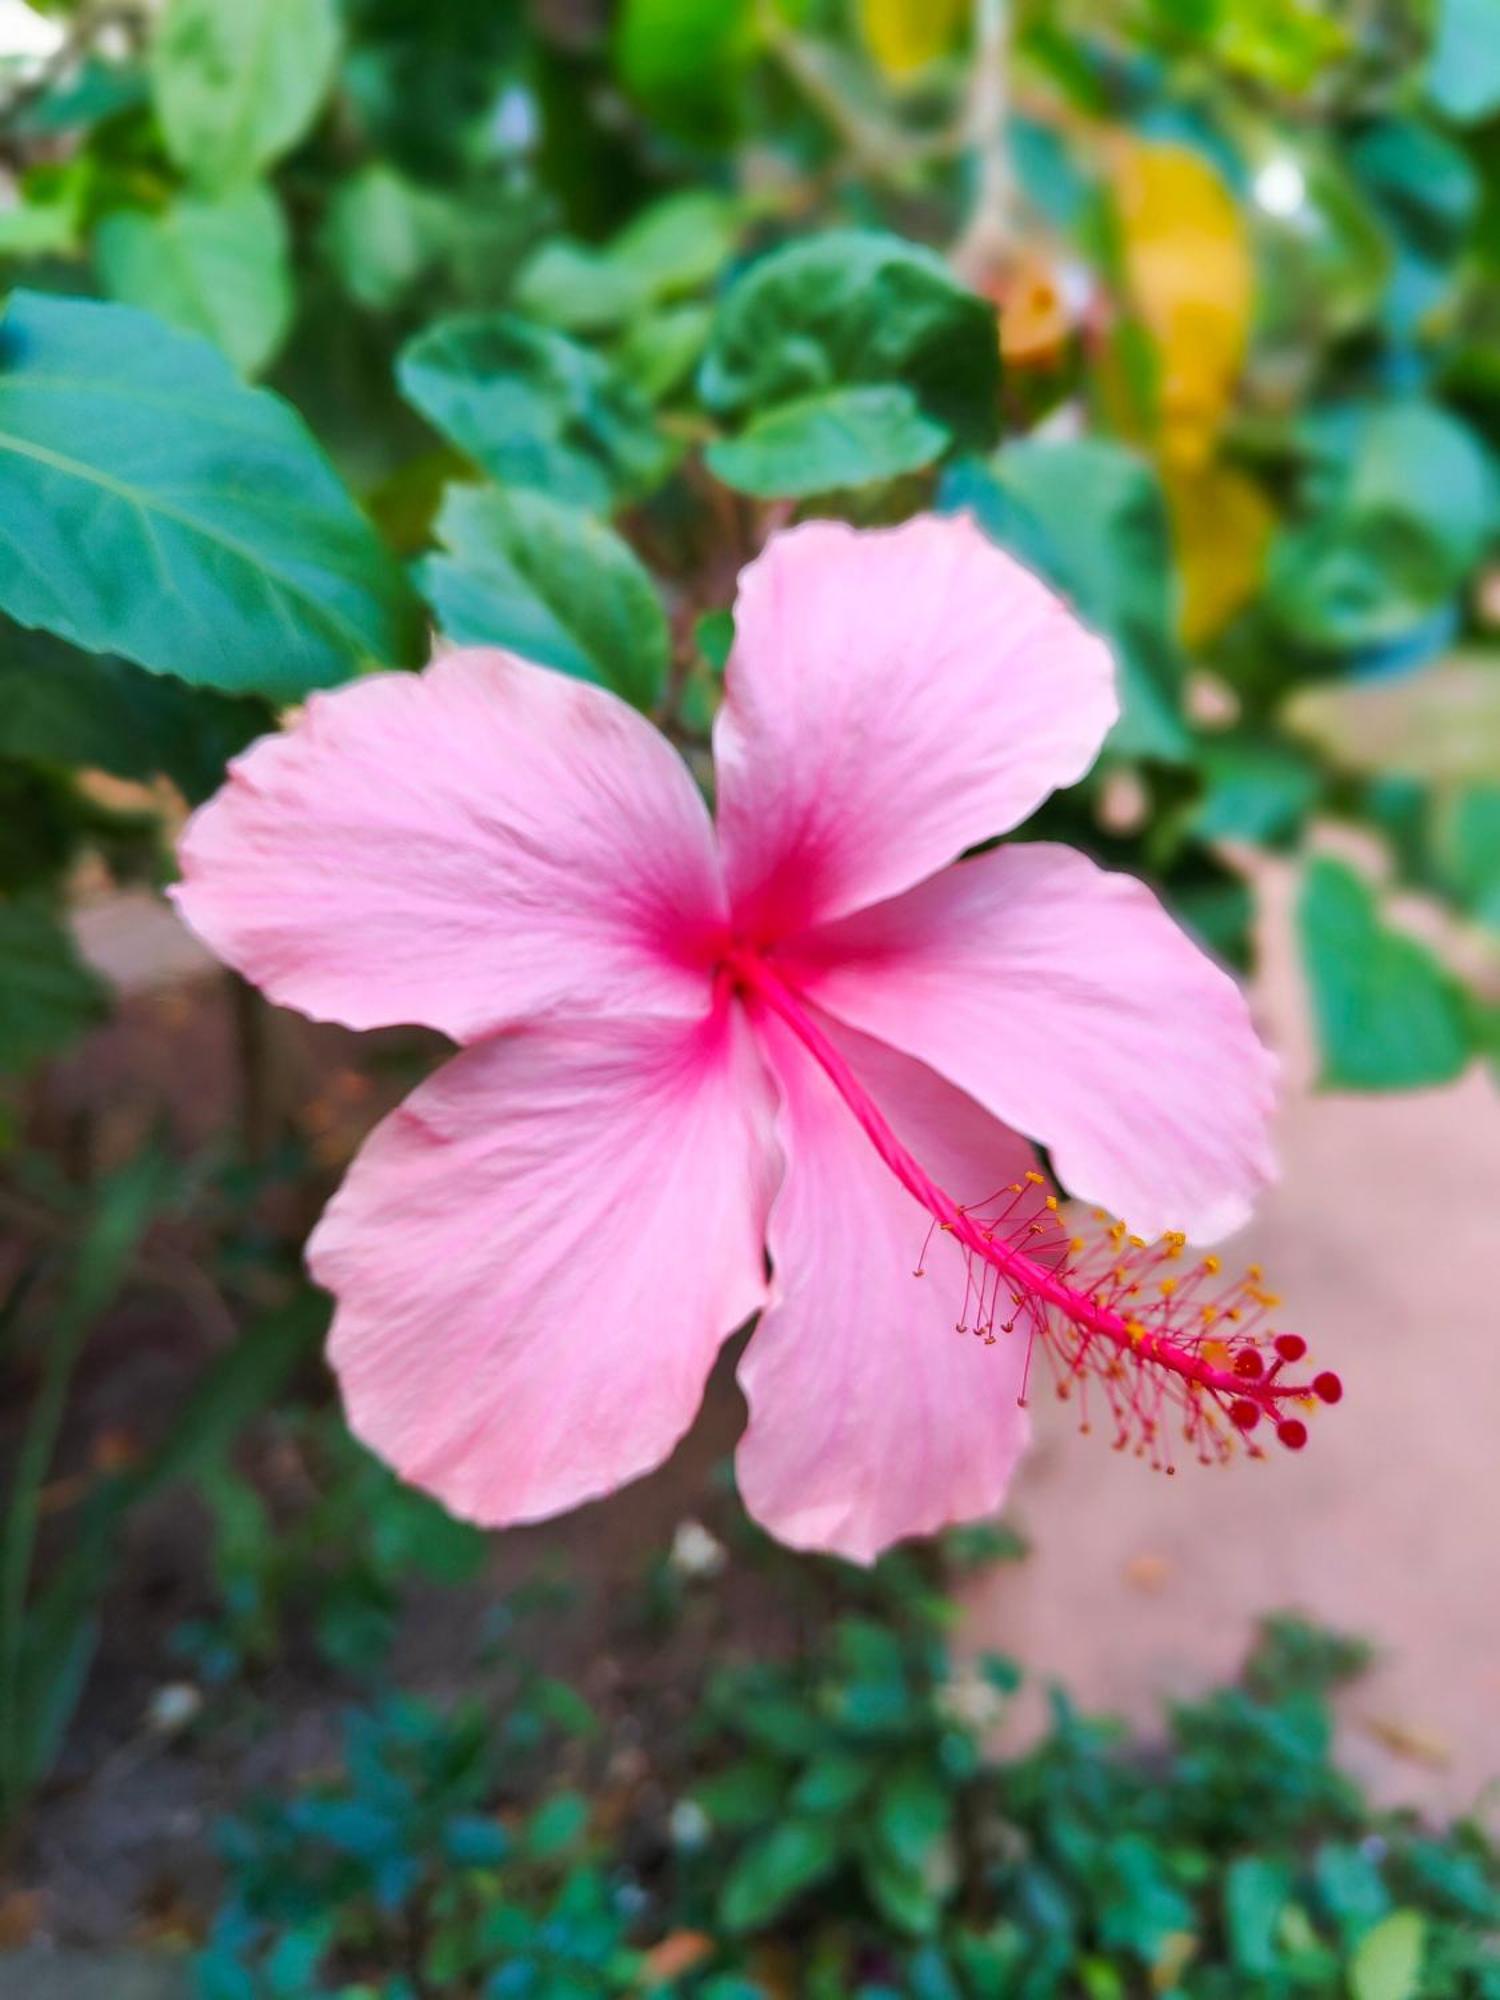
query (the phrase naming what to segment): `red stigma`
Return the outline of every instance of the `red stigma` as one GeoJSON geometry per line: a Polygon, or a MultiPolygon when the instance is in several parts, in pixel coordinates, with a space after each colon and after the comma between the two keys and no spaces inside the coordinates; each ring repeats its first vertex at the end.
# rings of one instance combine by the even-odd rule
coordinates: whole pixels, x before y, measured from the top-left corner
{"type": "Polygon", "coordinates": [[[1306,1445],[1308,1437],[1307,1429],[1304,1423],[1294,1418],[1280,1420],[1277,1426],[1277,1439],[1288,1450],[1299,1451],[1306,1445]]]}
{"type": "Polygon", "coordinates": [[[1325,1404],[1332,1405],[1336,1404],[1341,1400],[1343,1393],[1341,1378],[1334,1371],[1323,1371],[1314,1378],[1312,1386],[1314,1395],[1325,1404]]]}
{"type": "Polygon", "coordinates": [[[1302,1359],[1307,1351],[1307,1343],[1300,1335],[1288,1333],[1276,1335],[1274,1342],[1275,1351],[1281,1360],[1288,1363],[1294,1363],[1302,1359]]]}

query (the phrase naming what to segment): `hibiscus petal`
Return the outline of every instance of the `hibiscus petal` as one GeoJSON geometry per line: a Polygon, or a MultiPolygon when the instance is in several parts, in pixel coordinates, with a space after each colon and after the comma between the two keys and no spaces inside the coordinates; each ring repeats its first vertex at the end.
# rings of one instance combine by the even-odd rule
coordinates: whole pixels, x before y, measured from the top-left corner
{"type": "Polygon", "coordinates": [[[691,1423],[719,1342],[761,1304],[765,1289],[762,1243],[772,1152],[769,1087],[743,1016],[727,1008],[697,1024],[627,1021],[517,1030],[459,1054],[389,1117],[370,1138],[308,1245],[309,1268],[339,1300],[329,1347],[354,1431],[408,1480],[437,1494],[453,1512],[492,1526],[538,1519],[603,1493],[659,1465],[691,1423]]]}
{"type": "Polygon", "coordinates": [[[898,898],[796,942],[789,951],[806,992],[839,1018],[920,1058],[1007,1122],[1048,1147],[1067,1190],[1107,1208],[1148,1237],[1172,1227],[1205,1242],[1237,1226],[1275,1169],[1268,1136],[1275,1070],[1236,983],[1181,930],[1146,886],[1060,845],[1011,845],[968,860],[898,898]]]}
{"type": "MultiPolygon", "coordinates": [[[[994,1512],[1029,1433],[1018,1398],[1026,1354],[1022,1335],[999,1336],[994,1346],[955,1330],[966,1298],[963,1263],[955,1244],[936,1233],[923,1255],[931,1219],[892,1175],[819,1068],[780,1024],[768,1017],[758,1024],[783,1098],[777,1128],[786,1167],[768,1224],[774,1291],[738,1369],[751,1414],[737,1457],[738,1482],[749,1511],[771,1532],[789,1544],[869,1562],[893,1541],[994,1512]]],[[[1035,1165],[1030,1147],[923,1065],[823,1020],[899,1137],[957,1201],[978,1202],[1035,1165]]]]}
{"type": "Polygon", "coordinates": [[[1075,782],[1089,767],[1117,711],[1111,657],[1047,588],[962,517],[922,517],[895,529],[858,532],[837,522],[811,522],[775,538],[741,577],[724,703],[715,728],[719,826],[732,902],[747,935],[760,940],[840,915],[908,888],[974,844],[1019,824],[1054,788],[1075,782]]]}
{"type": "Polygon", "coordinates": [[[378,675],[312,698],[302,719],[285,733],[263,739],[232,764],[226,786],[189,822],[179,850],[184,878],[174,895],[186,920],[217,952],[280,1003],[357,1028],[419,1022],[466,1041],[499,1025],[561,1007],[615,1013],[702,1013],[709,989],[694,942],[722,920],[722,890],[707,811],[678,755],[646,721],[611,694],[494,651],[453,652],[420,675],[378,675]]]}

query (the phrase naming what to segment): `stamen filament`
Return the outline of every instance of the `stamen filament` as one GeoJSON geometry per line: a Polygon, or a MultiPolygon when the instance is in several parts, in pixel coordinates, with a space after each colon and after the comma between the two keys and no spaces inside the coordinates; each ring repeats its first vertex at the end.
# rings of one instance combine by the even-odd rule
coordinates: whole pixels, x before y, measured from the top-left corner
{"type": "MultiPolygon", "coordinates": [[[[1165,1382],[1175,1380],[1189,1419],[1188,1436],[1201,1445],[1205,1428],[1219,1456],[1227,1455],[1228,1441],[1253,1429],[1259,1415],[1270,1417],[1283,1443],[1296,1450],[1307,1438],[1300,1419],[1279,1415],[1278,1406],[1338,1401],[1338,1378],[1326,1372],[1306,1382],[1285,1380],[1285,1362],[1299,1360],[1306,1347],[1298,1335],[1280,1335],[1264,1356],[1248,1329],[1276,1299],[1262,1288],[1255,1267],[1227,1306],[1193,1302],[1201,1276],[1218,1272],[1218,1258],[1208,1257],[1195,1271],[1157,1279],[1153,1298],[1131,1308],[1147,1267],[1154,1275],[1181,1255],[1185,1240],[1175,1235],[1163,1238],[1149,1267],[1143,1255],[1150,1247],[1115,1223],[1106,1234],[1106,1269],[1083,1289],[1067,1281],[1078,1269],[1064,1260],[1054,1269],[995,1232],[1022,1192],[1018,1186],[1002,1215],[984,1224],[973,1206],[962,1206],[934,1181],[893,1130],[835,1043],[776,969],[755,953],[736,951],[723,962],[725,975],[783,1022],[823,1070],[887,1167],[927,1213],[966,1253],[969,1282],[958,1328],[967,1331],[970,1299],[978,1291],[976,1331],[993,1343],[993,1311],[1003,1289],[1014,1303],[1005,1331],[1025,1312],[1030,1343],[1052,1330],[1047,1308],[1071,1328],[1078,1344],[1060,1353],[1065,1375],[1057,1393],[1065,1397],[1074,1378],[1085,1388],[1088,1369],[1101,1373],[1125,1443],[1128,1425],[1112,1391],[1124,1362],[1153,1393],[1148,1406],[1133,1398],[1129,1409],[1144,1443],[1155,1443],[1165,1382]],[[1209,1339],[1215,1358],[1144,1322],[1145,1313],[1193,1315],[1206,1331],[1221,1317],[1237,1324],[1224,1340],[1209,1339]],[[1089,1352],[1097,1341],[1115,1358],[1100,1368],[1089,1352]],[[1228,1422],[1227,1439],[1209,1412],[1214,1405],[1228,1422]],[[996,1274],[988,1315],[985,1303],[990,1271],[996,1274]]],[[[1054,1197],[1040,1210],[1047,1222],[1023,1222],[1019,1234],[1052,1250],[1046,1229],[1061,1228],[1054,1197]]],[[[1071,1253],[1084,1246],[1063,1236],[1071,1253]]]]}

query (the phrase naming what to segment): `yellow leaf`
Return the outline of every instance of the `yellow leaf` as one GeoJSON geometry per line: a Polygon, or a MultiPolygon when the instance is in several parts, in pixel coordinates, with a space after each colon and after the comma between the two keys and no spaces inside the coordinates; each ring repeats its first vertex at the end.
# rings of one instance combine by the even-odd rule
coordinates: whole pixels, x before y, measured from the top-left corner
{"type": "Polygon", "coordinates": [[[1247,230],[1230,190],[1209,162],[1191,148],[1171,142],[1131,141],[1117,155],[1114,175],[1127,282],[1135,308],[1158,352],[1160,377],[1160,454],[1168,464],[1201,468],[1210,459],[1244,358],[1252,306],[1253,276],[1247,230]]]}
{"type": "Polygon", "coordinates": [[[1182,637],[1190,647],[1203,643],[1224,627],[1254,593],[1259,583],[1276,514],[1260,487],[1232,465],[1212,464],[1191,469],[1166,457],[1162,470],[1182,586],[1179,621],[1182,637]]]}
{"type": "Polygon", "coordinates": [[[859,0],[860,29],[867,49],[880,69],[893,80],[902,80],[950,50],[956,43],[968,12],[967,0],[859,0]]]}

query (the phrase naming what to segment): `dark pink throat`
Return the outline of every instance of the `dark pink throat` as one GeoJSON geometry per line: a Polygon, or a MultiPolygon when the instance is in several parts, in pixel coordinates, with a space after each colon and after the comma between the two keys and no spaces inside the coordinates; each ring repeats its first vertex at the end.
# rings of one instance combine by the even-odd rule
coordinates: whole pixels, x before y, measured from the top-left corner
{"type": "Polygon", "coordinates": [[[724,955],[718,976],[751,1004],[775,1014],[822,1069],[887,1167],[930,1218],[929,1242],[939,1232],[959,1247],[967,1281],[957,1329],[991,1343],[1014,1334],[1027,1340],[1026,1381],[1034,1352],[1042,1352],[1061,1398],[1077,1398],[1084,1429],[1091,1428],[1091,1399],[1103,1403],[1119,1449],[1132,1448],[1173,1472],[1172,1446],[1177,1433],[1204,1463],[1229,1458],[1240,1443],[1259,1456],[1255,1434],[1263,1421],[1285,1447],[1297,1451],[1307,1442],[1306,1412],[1342,1397],[1341,1381],[1329,1370],[1295,1382],[1286,1373],[1307,1354],[1302,1336],[1272,1330],[1268,1317],[1279,1301],[1264,1288],[1257,1266],[1236,1281],[1224,1281],[1216,1256],[1189,1257],[1184,1238],[1174,1233],[1149,1244],[1097,1211],[1094,1235],[1074,1236],[1040,1173],[1031,1173],[977,1204],[959,1202],[933,1179],[904,1145],[826,1029],[772,961],[741,946],[724,955]]]}

